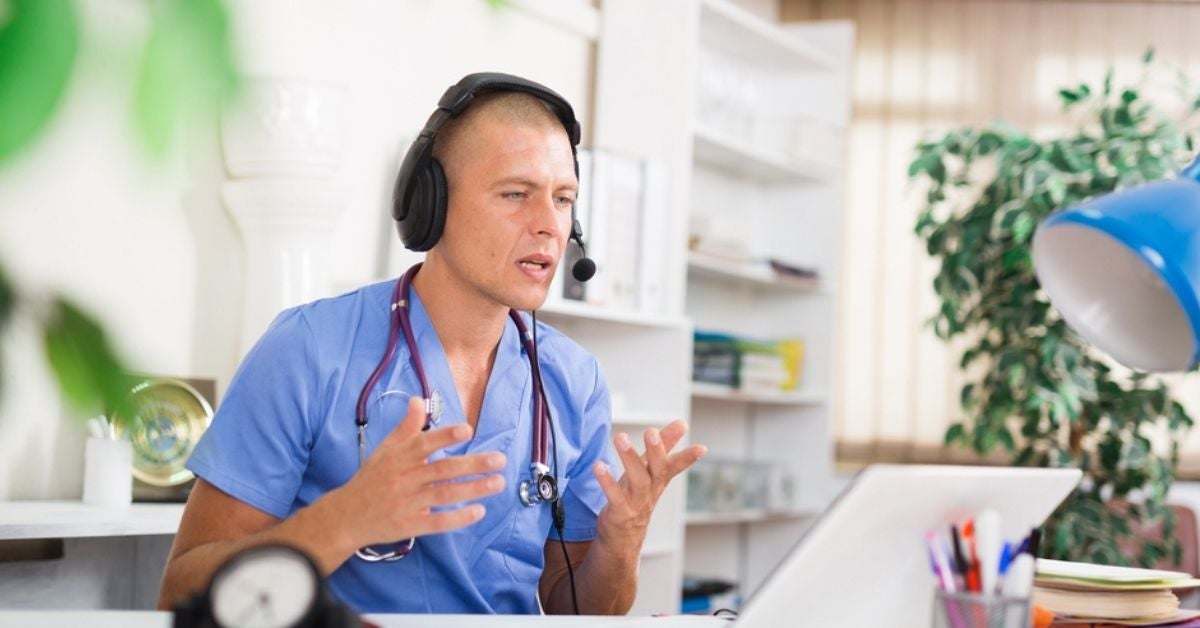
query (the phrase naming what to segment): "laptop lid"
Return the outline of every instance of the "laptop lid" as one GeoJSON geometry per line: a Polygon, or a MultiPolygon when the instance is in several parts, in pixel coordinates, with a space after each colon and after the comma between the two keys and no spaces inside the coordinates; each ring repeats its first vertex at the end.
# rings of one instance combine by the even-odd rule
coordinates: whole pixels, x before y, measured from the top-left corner
{"type": "Polygon", "coordinates": [[[898,465],[873,465],[862,471],[808,530],[745,605],[736,623],[737,628],[772,628],[785,625],[853,628],[882,626],[928,628],[931,624],[935,582],[923,540],[928,530],[948,531],[948,523],[971,517],[988,507],[1000,513],[1004,539],[1018,539],[1043,522],[1076,485],[1083,474],[1077,469],[898,465]]]}

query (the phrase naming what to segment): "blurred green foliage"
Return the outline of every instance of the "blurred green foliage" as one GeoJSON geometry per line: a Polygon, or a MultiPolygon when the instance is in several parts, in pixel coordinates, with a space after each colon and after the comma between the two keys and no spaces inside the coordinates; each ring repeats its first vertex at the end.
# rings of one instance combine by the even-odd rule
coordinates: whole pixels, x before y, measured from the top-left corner
{"type": "MultiPolygon", "coordinates": [[[[142,49],[133,90],[132,128],[151,158],[165,156],[179,127],[192,117],[203,115],[206,104],[214,106],[236,93],[238,82],[226,9],[220,0],[161,0],[143,2],[151,17],[149,32],[142,49]]],[[[81,29],[78,7],[74,0],[0,0],[0,168],[33,145],[51,122],[67,93],[80,49],[81,29]]],[[[117,411],[119,416],[129,420],[135,415],[127,408],[127,395],[131,382],[130,371],[95,318],[61,295],[52,295],[45,304],[22,293],[0,265],[0,333],[10,328],[15,315],[30,317],[41,331],[45,352],[65,401],[81,415],[117,411]]]]}
{"type": "Polygon", "coordinates": [[[939,310],[930,322],[938,338],[965,338],[961,366],[970,376],[960,395],[965,419],[948,428],[945,444],[968,447],[982,454],[1001,448],[1013,455],[1013,464],[1081,468],[1086,476],[1080,486],[1046,523],[1044,556],[1108,564],[1153,564],[1166,556],[1178,560],[1180,548],[1172,536],[1175,521],[1163,502],[1174,477],[1180,443],[1193,419],[1162,382],[1143,373],[1115,371],[1071,331],[1041,291],[1031,261],[1031,239],[1036,225],[1056,210],[1123,188],[1161,179],[1175,173],[1194,152],[1193,136],[1183,125],[1197,113],[1196,94],[1181,87],[1186,120],[1173,120],[1142,95],[1165,74],[1147,51],[1141,81],[1125,89],[1114,88],[1111,69],[1098,87],[1084,84],[1058,92],[1065,110],[1079,116],[1076,131],[1043,141],[1002,123],[951,131],[937,141],[920,142],[908,176],[927,184],[927,198],[915,228],[930,254],[942,262],[932,285],[940,300],[939,310]],[[1161,521],[1168,540],[1134,539],[1135,531],[1161,521]],[[1136,543],[1136,557],[1122,550],[1136,543]]]}

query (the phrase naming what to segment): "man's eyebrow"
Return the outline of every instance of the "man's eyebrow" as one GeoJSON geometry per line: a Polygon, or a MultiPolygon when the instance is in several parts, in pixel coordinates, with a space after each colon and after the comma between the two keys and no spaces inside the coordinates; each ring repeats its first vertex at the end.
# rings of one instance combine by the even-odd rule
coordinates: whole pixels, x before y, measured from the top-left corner
{"type": "MultiPolygon", "coordinates": [[[[512,184],[520,185],[532,188],[541,188],[541,184],[523,176],[511,176],[495,181],[490,187],[494,188],[512,184]]],[[[560,186],[556,189],[561,190],[578,191],[578,185],[574,183],[569,183],[560,186]]]]}

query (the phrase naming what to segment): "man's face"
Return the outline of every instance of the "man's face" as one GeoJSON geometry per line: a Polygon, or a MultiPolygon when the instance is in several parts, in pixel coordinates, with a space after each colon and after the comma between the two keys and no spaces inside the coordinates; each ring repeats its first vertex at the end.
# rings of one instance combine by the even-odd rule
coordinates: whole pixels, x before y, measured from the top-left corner
{"type": "Polygon", "coordinates": [[[572,208],[578,189],[571,147],[562,126],[515,125],[485,119],[478,122],[464,140],[465,147],[452,164],[445,164],[450,190],[445,230],[433,251],[471,289],[508,308],[528,310],[542,306],[569,236],[572,208]]]}

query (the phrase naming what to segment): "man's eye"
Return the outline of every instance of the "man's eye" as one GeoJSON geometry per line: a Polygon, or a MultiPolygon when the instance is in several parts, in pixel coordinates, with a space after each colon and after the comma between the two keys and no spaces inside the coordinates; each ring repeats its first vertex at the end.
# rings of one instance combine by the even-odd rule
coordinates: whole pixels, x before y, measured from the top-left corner
{"type": "Polygon", "coordinates": [[[559,205],[568,207],[574,205],[574,198],[567,196],[561,196],[563,197],[558,197],[558,201],[559,205]]]}
{"type": "Polygon", "coordinates": [[[517,191],[519,192],[505,192],[503,195],[504,198],[511,200],[520,200],[526,197],[526,193],[517,191]]]}

